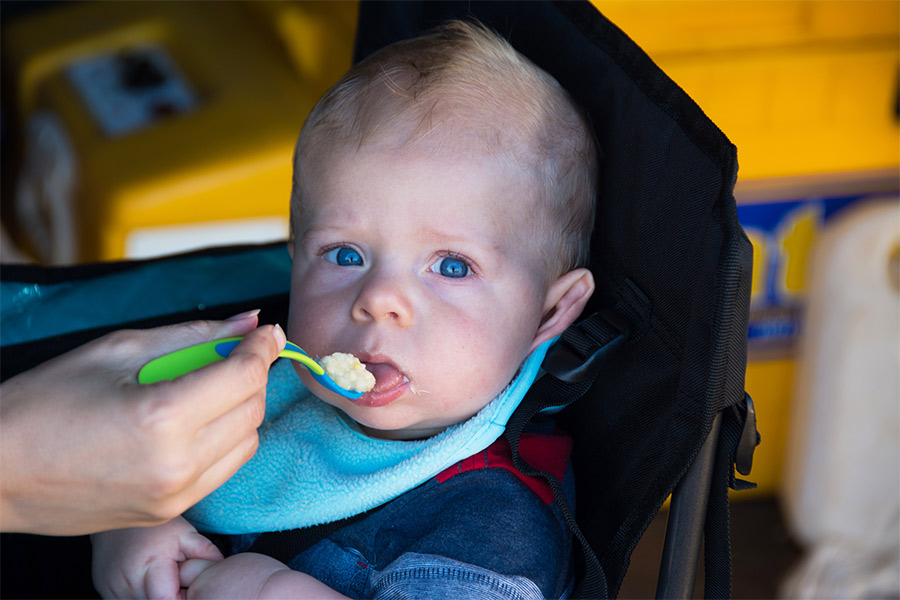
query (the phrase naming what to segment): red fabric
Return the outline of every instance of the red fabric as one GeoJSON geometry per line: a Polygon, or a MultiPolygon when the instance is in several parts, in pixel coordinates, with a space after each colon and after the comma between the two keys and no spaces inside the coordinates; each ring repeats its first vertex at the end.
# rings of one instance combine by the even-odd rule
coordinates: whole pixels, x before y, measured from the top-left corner
{"type": "MultiPolygon", "coordinates": [[[[543,478],[526,476],[519,472],[512,462],[511,449],[505,437],[501,437],[483,451],[465,459],[436,475],[436,479],[441,483],[456,475],[472,470],[490,468],[503,468],[513,473],[547,504],[554,502],[554,495],[548,483],[543,478]]],[[[524,433],[520,436],[519,452],[523,459],[536,470],[545,471],[553,475],[561,481],[565,474],[572,447],[572,439],[564,435],[548,435],[524,433]]]]}

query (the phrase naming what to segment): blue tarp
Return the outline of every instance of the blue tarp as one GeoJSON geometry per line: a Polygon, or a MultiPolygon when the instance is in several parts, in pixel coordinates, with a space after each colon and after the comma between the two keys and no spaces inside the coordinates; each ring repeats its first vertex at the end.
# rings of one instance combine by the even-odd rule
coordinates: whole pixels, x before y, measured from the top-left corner
{"type": "Polygon", "coordinates": [[[4,346],[77,331],[124,323],[164,315],[269,296],[288,292],[290,280],[290,259],[284,243],[233,254],[213,254],[187,255],[161,261],[150,261],[122,271],[71,282],[42,284],[0,281],[0,343],[4,346]]]}

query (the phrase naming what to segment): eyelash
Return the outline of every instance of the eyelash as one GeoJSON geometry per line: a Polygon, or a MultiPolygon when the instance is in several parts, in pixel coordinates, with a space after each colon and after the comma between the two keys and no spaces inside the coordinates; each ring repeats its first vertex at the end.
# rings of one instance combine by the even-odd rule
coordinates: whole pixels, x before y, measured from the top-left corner
{"type": "Polygon", "coordinates": [[[466,256],[453,251],[441,251],[435,260],[430,263],[429,270],[433,270],[436,265],[442,260],[446,258],[451,258],[459,261],[465,265],[467,271],[465,275],[459,278],[449,278],[447,279],[460,280],[468,280],[479,275],[479,273],[474,264],[473,261],[466,256]]]}
{"type": "Polygon", "coordinates": [[[467,257],[457,252],[447,250],[438,253],[438,259],[443,258],[453,258],[459,260],[465,264],[470,270],[474,271],[474,266],[471,260],[467,257]]]}
{"type": "Polygon", "coordinates": [[[359,251],[352,243],[346,242],[337,242],[339,243],[330,244],[326,246],[319,249],[316,253],[319,256],[325,256],[330,252],[342,248],[349,248],[359,252],[359,251]]]}

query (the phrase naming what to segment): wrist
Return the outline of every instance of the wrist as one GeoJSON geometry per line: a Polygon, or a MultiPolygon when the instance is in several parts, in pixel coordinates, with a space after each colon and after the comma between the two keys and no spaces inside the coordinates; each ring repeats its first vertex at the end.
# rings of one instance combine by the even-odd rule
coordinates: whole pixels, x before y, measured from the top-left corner
{"type": "MultiPolygon", "coordinates": [[[[17,496],[8,489],[5,482],[0,487],[0,532],[5,533],[33,533],[27,526],[27,520],[20,509],[21,504],[19,504],[17,496]]],[[[5,471],[2,478],[4,481],[7,477],[5,471]]]]}

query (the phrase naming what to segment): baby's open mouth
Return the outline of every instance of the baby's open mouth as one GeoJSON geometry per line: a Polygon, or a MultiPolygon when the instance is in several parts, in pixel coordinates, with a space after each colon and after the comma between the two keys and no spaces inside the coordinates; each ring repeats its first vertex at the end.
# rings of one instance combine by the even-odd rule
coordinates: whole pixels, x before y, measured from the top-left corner
{"type": "Polygon", "coordinates": [[[393,364],[386,362],[364,362],[367,369],[375,378],[376,382],[371,390],[352,402],[360,406],[372,408],[387,406],[402,397],[410,388],[409,378],[393,364]]]}
{"type": "Polygon", "coordinates": [[[368,371],[374,375],[376,382],[370,393],[376,393],[388,391],[408,381],[405,375],[393,365],[388,363],[373,363],[364,363],[368,371]]]}

